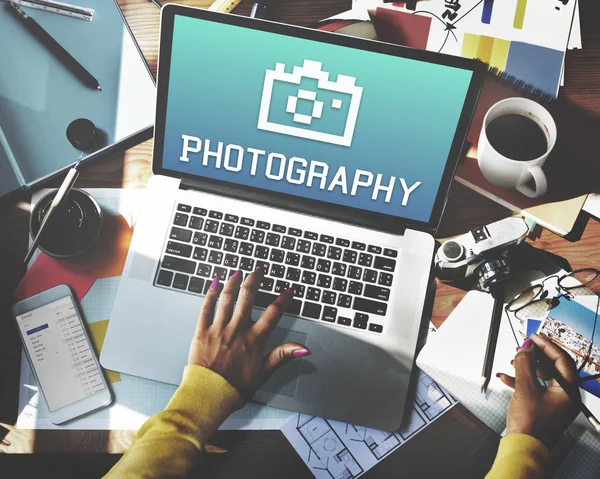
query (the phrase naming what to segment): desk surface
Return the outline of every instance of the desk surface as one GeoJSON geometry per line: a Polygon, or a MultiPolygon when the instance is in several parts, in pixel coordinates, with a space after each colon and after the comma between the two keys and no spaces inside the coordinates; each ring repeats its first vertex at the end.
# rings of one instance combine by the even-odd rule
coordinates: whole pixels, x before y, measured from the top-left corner
{"type": "MultiPolygon", "coordinates": [[[[14,427],[16,420],[20,343],[8,313],[8,296],[25,271],[21,261],[26,251],[29,208],[29,197],[25,195],[0,209],[0,222],[3,226],[0,236],[0,312],[0,390],[0,423],[11,430],[6,440],[11,444],[0,444],[0,453],[51,452],[102,452],[119,453],[126,449],[136,432],[130,431],[17,431],[14,427]]],[[[489,467],[496,451],[498,437],[461,406],[457,406],[367,474],[366,478],[403,476],[414,477],[437,477],[447,475],[449,463],[458,477],[481,477],[489,467]]],[[[207,462],[210,477],[277,477],[310,478],[311,474],[279,431],[232,431],[216,433],[213,443],[230,451],[226,454],[210,454],[207,462]]],[[[584,50],[568,52],[566,67],[566,86],[560,92],[580,108],[600,117],[600,3],[593,0],[580,0],[584,50]]],[[[123,153],[116,154],[84,169],[78,182],[79,187],[143,187],[151,174],[150,164],[152,143],[148,141],[123,153]]],[[[462,233],[472,228],[508,216],[508,210],[454,182],[438,238],[444,238],[462,233]]],[[[600,267],[600,223],[592,219],[581,225],[582,234],[574,243],[545,231],[531,244],[566,259],[573,269],[586,266],[600,267]]],[[[145,0],[119,0],[125,15],[152,69],[156,71],[159,16],[157,8],[145,0]]],[[[305,25],[349,8],[350,0],[280,0],[271,7],[272,18],[283,22],[305,25]]],[[[439,284],[432,308],[432,320],[438,327],[466,293],[452,286],[439,284]]],[[[234,12],[247,15],[252,5],[253,0],[243,0],[234,12]]],[[[205,7],[211,0],[189,0],[181,3],[205,7]]],[[[599,152],[590,152],[591,158],[599,152]]]]}

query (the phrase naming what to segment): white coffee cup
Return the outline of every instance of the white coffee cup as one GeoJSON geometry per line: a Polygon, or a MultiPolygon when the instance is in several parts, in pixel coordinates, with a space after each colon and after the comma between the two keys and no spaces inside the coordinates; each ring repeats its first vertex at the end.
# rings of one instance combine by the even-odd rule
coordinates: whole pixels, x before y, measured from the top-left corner
{"type": "Polygon", "coordinates": [[[536,102],[528,99],[516,97],[502,100],[495,104],[489,109],[484,118],[478,145],[478,164],[483,175],[493,185],[505,188],[514,188],[521,193],[530,198],[538,198],[547,192],[547,181],[542,167],[555,145],[557,137],[557,130],[556,125],[550,113],[542,106],[536,102]],[[519,114],[530,118],[540,126],[546,137],[548,147],[545,153],[539,157],[528,161],[518,161],[507,157],[499,153],[490,143],[486,133],[487,128],[491,121],[506,114],[519,114]],[[535,189],[527,185],[532,178],[535,185],[535,189]]]}

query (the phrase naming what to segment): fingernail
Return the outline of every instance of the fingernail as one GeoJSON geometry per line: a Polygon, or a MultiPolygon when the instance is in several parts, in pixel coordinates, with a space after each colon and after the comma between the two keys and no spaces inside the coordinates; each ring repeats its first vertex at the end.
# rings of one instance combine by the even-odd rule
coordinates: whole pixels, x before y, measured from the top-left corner
{"type": "Polygon", "coordinates": [[[496,373],[495,377],[496,376],[498,378],[500,378],[502,374],[503,373],[496,373]]]}
{"type": "Polygon", "coordinates": [[[297,358],[305,357],[310,355],[311,353],[308,349],[304,348],[305,349],[299,349],[294,351],[293,354],[294,357],[297,358]]]}
{"type": "Polygon", "coordinates": [[[514,360],[511,360],[510,363],[512,365],[514,365],[514,360]]]}
{"type": "Polygon", "coordinates": [[[237,270],[232,276],[232,277],[236,278],[240,276],[241,272],[241,270],[237,270]]]}
{"type": "Polygon", "coordinates": [[[262,268],[258,267],[254,270],[255,273],[259,273],[263,271],[260,269],[262,268]]]}
{"type": "Polygon", "coordinates": [[[527,338],[522,344],[520,349],[526,349],[530,347],[533,343],[533,341],[531,339],[527,338]]]}
{"type": "Polygon", "coordinates": [[[219,279],[216,277],[214,277],[211,284],[210,289],[213,290],[213,291],[218,289],[219,279]]]}
{"type": "Polygon", "coordinates": [[[294,295],[294,291],[293,288],[289,288],[284,291],[284,294],[288,295],[292,295],[292,296],[294,295]]]}

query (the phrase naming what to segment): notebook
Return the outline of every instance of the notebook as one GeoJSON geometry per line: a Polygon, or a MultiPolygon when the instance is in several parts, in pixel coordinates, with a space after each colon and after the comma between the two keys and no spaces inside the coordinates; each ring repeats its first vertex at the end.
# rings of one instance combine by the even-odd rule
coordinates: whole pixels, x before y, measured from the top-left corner
{"type": "Polygon", "coordinates": [[[94,123],[98,132],[98,143],[86,160],[106,152],[125,141],[128,146],[151,137],[155,106],[155,88],[152,76],[114,0],[86,0],[85,6],[96,10],[93,20],[89,22],[75,18],[23,7],[26,12],[98,80],[103,91],[98,91],[85,85],[50,52],[24,25],[5,2],[0,2],[0,139],[0,197],[20,188],[32,186],[77,161],[80,153],[67,139],[66,130],[72,120],[85,117],[94,123]]]}

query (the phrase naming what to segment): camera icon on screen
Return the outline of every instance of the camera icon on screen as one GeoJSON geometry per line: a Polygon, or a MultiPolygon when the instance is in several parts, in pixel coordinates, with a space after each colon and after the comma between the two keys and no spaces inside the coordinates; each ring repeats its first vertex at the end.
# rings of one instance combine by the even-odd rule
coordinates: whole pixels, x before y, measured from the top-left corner
{"type": "Polygon", "coordinates": [[[266,70],[257,128],[262,130],[344,146],[351,146],[361,100],[363,88],[356,85],[356,77],[339,74],[335,82],[329,80],[330,73],[322,70],[322,63],[305,59],[302,66],[294,66],[292,73],[285,73],[285,64],[277,62],[274,70],[266,70]],[[276,82],[286,83],[291,90],[283,95],[274,93],[276,82]],[[309,89],[301,87],[303,79],[316,80],[316,88],[309,89]],[[300,103],[304,103],[304,110],[300,108],[300,103]]]}

